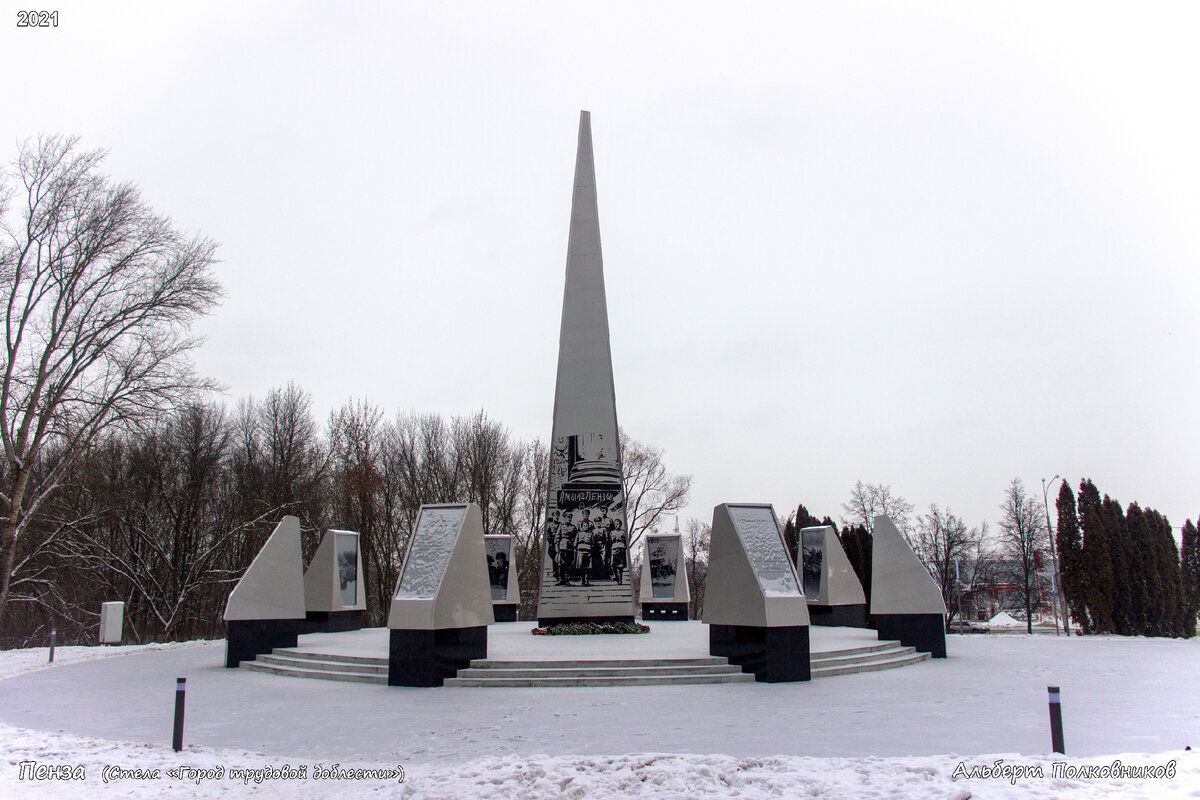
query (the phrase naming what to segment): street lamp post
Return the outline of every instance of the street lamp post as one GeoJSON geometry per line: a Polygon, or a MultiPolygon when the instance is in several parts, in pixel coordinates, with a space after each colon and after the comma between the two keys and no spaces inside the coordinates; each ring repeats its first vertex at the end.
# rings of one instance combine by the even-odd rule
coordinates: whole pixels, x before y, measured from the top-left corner
{"type": "Polygon", "coordinates": [[[1062,581],[1058,561],[1054,533],[1051,524],[1048,506],[1048,489],[1057,480],[1063,480],[1057,473],[1049,482],[1042,478],[1044,505],[1044,510],[1046,514],[1047,528],[1052,558],[1052,565],[1054,573],[1055,592],[1059,595],[1056,599],[1052,593],[1052,600],[1054,608],[1056,636],[1059,635],[1058,624],[1060,609],[1060,603],[1058,598],[1061,598],[1063,607],[1062,612],[1063,628],[1069,637],[1069,619],[1065,607],[1065,596],[1063,592],[1062,581]]]}

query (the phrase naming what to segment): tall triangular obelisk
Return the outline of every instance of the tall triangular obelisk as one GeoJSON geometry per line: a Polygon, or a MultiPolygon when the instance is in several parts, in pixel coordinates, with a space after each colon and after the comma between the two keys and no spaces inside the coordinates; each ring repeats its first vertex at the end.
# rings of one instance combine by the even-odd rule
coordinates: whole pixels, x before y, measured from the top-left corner
{"type": "Polygon", "coordinates": [[[539,625],[578,620],[633,620],[633,607],[629,571],[629,547],[603,271],[589,112],[581,111],[568,248],[549,467],[548,498],[538,608],[539,625]]]}

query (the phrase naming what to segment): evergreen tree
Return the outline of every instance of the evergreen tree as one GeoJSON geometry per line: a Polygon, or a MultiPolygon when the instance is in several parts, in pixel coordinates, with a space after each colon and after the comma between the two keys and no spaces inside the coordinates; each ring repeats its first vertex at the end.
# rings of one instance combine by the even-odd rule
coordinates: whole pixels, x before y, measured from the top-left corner
{"type": "Polygon", "coordinates": [[[1200,532],[1191,520],[1187,520],[1183,529],[1182,538],[1181,569],[1181,588],[1183,617],[1181,634],[1189,638],[1195,635],[1196,629],[1197,615],[1200,611],[1200,532]]]}
{"type": "Polygon", "coordinates": [[[852,567],[862,586],[866,600],[867,609],[869,613],[871,598],[872,548],[872,536],[862,524],[844,528],[839,537],[843,548],[852,567]]]}
{"type": "Polygon", "coordinates": [[[1135,603],[1130,601],[1134,591],[1132,585],[1132,573],[1129,552],[1126,548],[1127,542],[1126,522],[1124,512],[1119,502],[1105,494],[1101,506],[1102,525],[1107,543],[1110,560],[1113,590],[1108,601],[1112,623],[1112,631],[1121,635],[1132,635],[1131,616],[1135,603]]]}
{"type": "Polygon", "coordinates": [[[1118,581],[1120,592],[1116,606],[1117,631],[1123,635],[1150,635],[1154,613],[1151,598],[1159,592],[1158,561],[1148,519],[1135,501],[1129,505],[1119,537],[1121,575],[1118,581]]]}
{"type": "Polygon", "coordinates": [[[1115,590],[1112,561],[1099,492],[1089,478],[1081,482],[1078,497],[1078,519],[1083,538],[1082,558],[1083,562],[1081,573],[1085,581],[1085,598],[1091,633],[1106,633],[1114,631],[1112,606],[1115,590]]]}
{"type": "Polygon", "coordinates": [[[1148,627],[1147,635],[1176,637],[1184,634],[1184,601],[1179,554],[1169,520],[1163,515],[1152,509],[1147,509],[1144,513],[1152,539],[1156,578],[1150,601],[1151,618],[1148,627]]]}
{"type": "Polygon", "coordinates": [[[798,557],[800,546],[800,532],[803,528],[817,526],[823,524],[807,510],[801,503],[793,516],[789,518],[784,528],[784,539],[793,563],[798,563],[798,557]]]}
{"type": "Polygon", "coordinates": [[[1058,522],[1056,533],[1061,584],[1061,590],[1067,603],[1069,616],[1081,625],[1085,634],[1091,632],[1086,607],[1086,579],[1083,573],[1083,544],[1077,519],[1075,496],[1069,484],[1063,481],[1056,501],[1058,522]]]}
{"type": "Polygon", "coordinates": [[[793,516],[789,516],[785,523],[783,530],[784,543],[789,555],[790,560],[793,564],[797,564],[798,544],[798,530],[795,525],[793,516]]]}

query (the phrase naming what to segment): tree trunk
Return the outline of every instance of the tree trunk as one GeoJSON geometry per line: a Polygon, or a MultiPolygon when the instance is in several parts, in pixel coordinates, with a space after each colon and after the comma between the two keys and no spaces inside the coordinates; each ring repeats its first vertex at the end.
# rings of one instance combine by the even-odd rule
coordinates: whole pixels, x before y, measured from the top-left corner
{"type": "Polygon", "coordinates": [[[29,469],[18,469],[14,482],[11,498],[10,512],[8,517],[4,522],[3,539],[0,543],[3,554],[0,560],[0,630],[2,630],[6,606],[9,594],[17,544],[20,510],[28,481],[29,469]]]}

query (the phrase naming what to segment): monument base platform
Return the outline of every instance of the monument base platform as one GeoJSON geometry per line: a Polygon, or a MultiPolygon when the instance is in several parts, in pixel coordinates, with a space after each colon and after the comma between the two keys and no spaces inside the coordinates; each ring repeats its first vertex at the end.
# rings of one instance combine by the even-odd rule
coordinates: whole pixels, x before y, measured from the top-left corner
{"type": "Polygon", "coordinates": [[[811,679],[809,626],[767,627],[713,624],[709,626],[711,656],[726,656],[731,663],[741,666],[744,671],[753,673],[758,682],[774,682],[807,681],[811,679]]]}
{"type": "MultiPolygon", "coordinates": [[[[649,620],[650,634],[632,635],[532,636],[532,622],[495,624],[488,628],[487,658],[475,661],[456,678],[444,678],[443,686],[586,686],[732,682],[747,679],[755,681],[753,674],[726,675],[712,666],[727,659],[710,657],[710,626],[697,621],[669,623],[649,620]],[[519,678],[507,669],[520,669],[519,678]]],[[[241,669],[276,675],[386,685],[388,681],[391,631],[384,627],[356,631],[300,635],[296,648],[277,648],[272,654],[241,662],[241,669]]],[[[930,658],[929,653],[915,653],[896,642],[879,642],[874,631],[860,628],[813,627],[809,629],[811,680],[916,665],[930,658]]]]}
{"type": "Polygon", "coordinates": [[[443,685],[445,678],[454,677],[474,659],[484,659],[487,655],[487,626],[428,630],[396,629],[390,630],[387,684],[394,686],[434,687],[443,685]]]}
{"type": "Polygon", "coordinates": [[[303,626],[303,633],[320,632],[342,632],[360,630],[363,626],[364,610],[349,610],[348,611],[326,612],[308,611],[303,626]]]}
{"type": "Polygon", "coordinates": [[[935,658],[947,658],[944,615],[939,614],[878,614],[875,616],[879,640],[899,640],[903,646],[913,647],[920,652],[928,652],[935,658]]]}
{"type": "Polygon", "coordinates": [[[823,605],[808,603],[808,611],[811,625],[818,626],[867,628],[866,604],[838,605],[823,605]]]}
{"type": "Polygon", "coordinates": [[[649,602],[641,604],[641,614],[643,621],[689,621],[689,604],[684,602],[649,602]]]}
{"type": "Polygon", "coordinates": [[[495,622],[514,622],[518,620],[518,606],[514,603],[495,603],[492,605],[495,622]]]}
{"type": "Polygon", "coordinates": [[[232,620],[226,622],[226,668],[237,668],[242,661],[252,661],[256,656],[270,653],[274,648],[296,647],[304,620],[296,619],[273,620],[232,620]]]}

